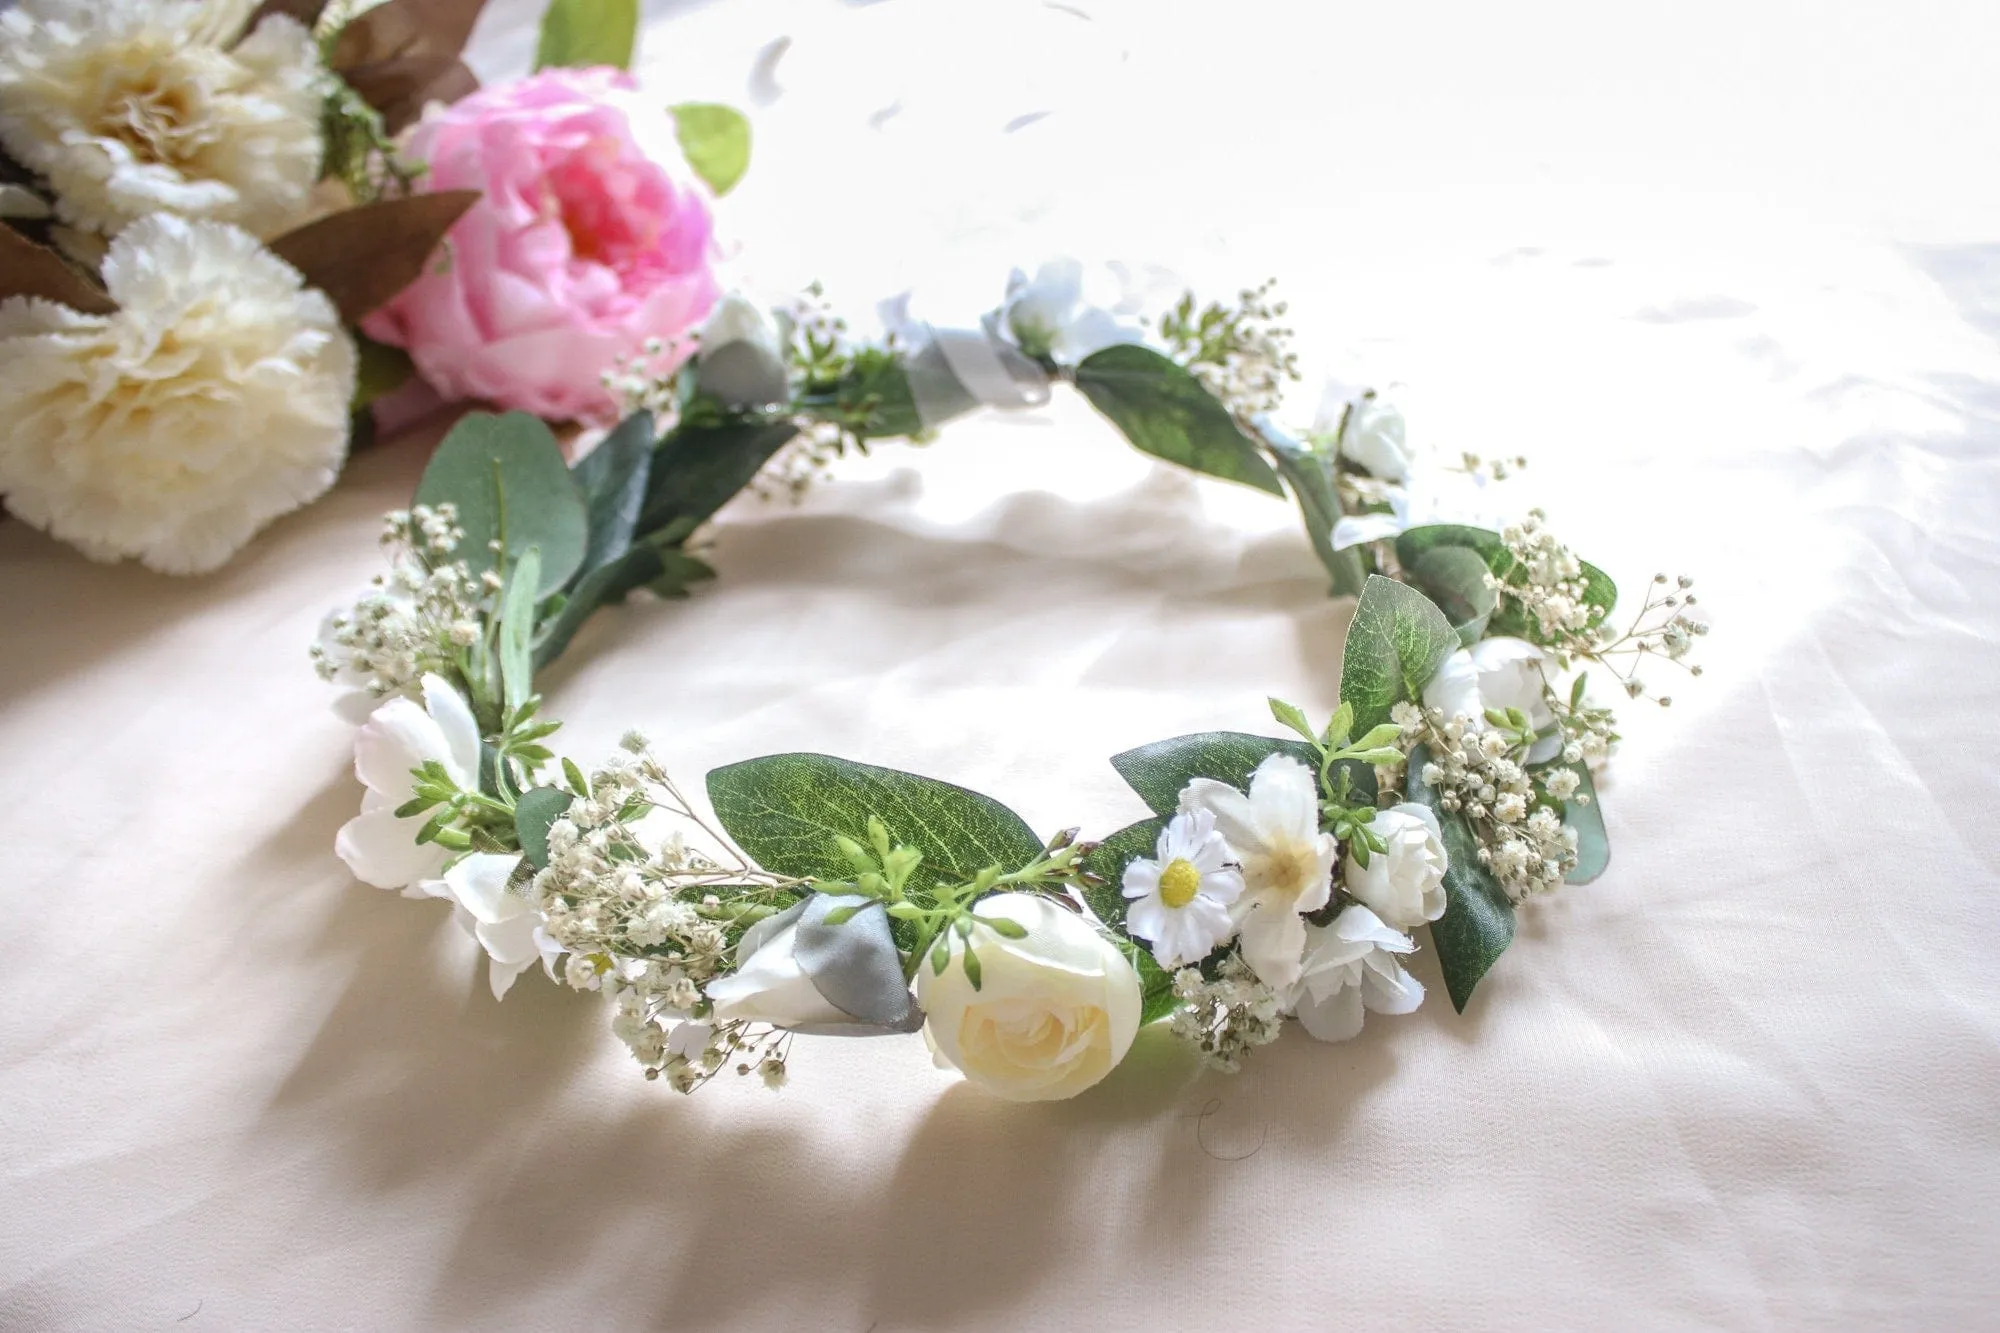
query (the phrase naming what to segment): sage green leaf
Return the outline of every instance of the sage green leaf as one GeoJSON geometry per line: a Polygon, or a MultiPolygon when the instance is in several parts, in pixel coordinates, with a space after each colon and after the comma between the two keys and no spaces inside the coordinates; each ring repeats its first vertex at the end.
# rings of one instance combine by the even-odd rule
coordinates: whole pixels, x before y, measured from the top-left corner
{"type": "Polygon", "coordinates": [[[652,413],[643,411],[626,418],[571,470],[589,513],[587,547],[577,578],[624,555],[629,548],[646,498],[648,474],[655,442],[652,413]]]}
{"type": "Polygon", "coordinates": [[[590,615],[600,608],[620,602],[633,590],[646,586],[662,597],[685,597],[691,584],[716,577],[712,566],[675,548],[642,543],[609,563],[592,570],[580,579],[561,608],[542,628],[534,650],[534,666],[539,670],[558,658],[590,615]]]}
{"type": "Polygon", "coordinates": [[[1469,648],[1481,638],[1498,603],[1498,592],[1486,582],[1490,567],[1478,551],[1466,546],[1436,545],[1422,551],[1413,564],[1404,568],[1411,582],[1436,603],[1456,629],[1462,647],[1469,648]]]}
{"type": "Polygon", "coordinates": [[[1266,439],[1277,468],[1292,491],[1314,551],[1331,577],[1331,596],[1358,596],[1367,574],[1358,549],[1334,550],[1331,537],[1342,513],[1329,460],[1314,451],[1283,442],[1266,439]]]}
{"type": "Polygon", "coordinates": [[[1349,627],[1344,651],[1341,684],[1341,701],[1353,705],[1355,726],[1364,733],[1390,720],[1391,709],[1399,701],[1418,699],[1445,658],[1460,645],[1457,634],[1441,610],[1414,587],[1380,576],[1369,576],[1349,627]]]}
{"type": "Polygon", "coordinates": [[[534,637],[536,609],[541,564],[539,548],[530,546],[522,555],[508,575],[502,598],[499,631],[499,652],[504,701],[509,709],[522,707],[532,694],[533,669],[531,647],[534,637]]]}
{"type": "Polygon", "coordinates": [[[920,902],[939,886],[967,882],[988,865],[1013,870],[1036,861],[1045,846],[1020,817],[993,799],[939,780],[819,754],[789,753],[748,760],[711,771],[706,780],[711,803],[729,836],[762,867],[779,875],[836,880],[848,879],[853,871],[836,840],[842,835],[865,843],[869,816],[879,816],[895,840],[924,854],[907,887],[920,902]]]}
{"type": "Polygon", "coordinates": [[[1141,451],[1206,474],[1248,485],[1283,497],[1284,487],[1256,444],[1239,429],[1231,415],[1191,373],[1163,355],[1138,345],[1119,344],[1094,352],[1077,366],[1074,379],[1079,390],[1141,451]]]}
{"type": "Polygon", "coordinates": [[[1446,986],[1455,1009],[1463,1013],[1477,984],[1511,943],[1516,927],[1515,909],[1500,885],[1478,862],[1478,838],[1462,813],[1447,811],[1440,806],[1437,792],[1422,781],[1422,768],[1428,760],[1427,748],[1418,745],[1409,758],[1407,797],[1430,808],[1439,822],[1449,863],[1444,879],[1446,910],[1429,928],[1446,986]]]}
{"type": "Polygon", "coordinates": [[[571,792],[552,787],[536,787],[522,794],[515,804],[515,826],[521,849],[535,869],[546,869],[549,859],[548,835],[551,825],[566,812],[574,798],[571,792]]]}
{"type": "Polygon", "coordinates": [[[508,567],[530,546],[539,547],[541,564],[539,596],[559,591],[579,567],[586,550],[588,519],[583,500],[552,432],[540,419],[518,411],[500,415],[474,411],[463,418],[439,445],[421,479],[413,500],[423,505],[455,504],[465,536],[456,553],[477,574],[503,565],[492,543],[501,542],[508,567]]]}
{"type": "Polygon", "coordinates": [[[636,44],[639,24],[639,0],[551,0],[541,23],[535,68],[612,66],[623,70],[629,67],[636,44]]]}
{"type": "Polygon", "coordinates": [[[1319,757],[1312,747],[1302,742],[1231,732],[1210,732],[1182,736],[1147,744],[1111,757],[1111,764],[1155,814],[1168,818],[1176,812],[1181,791],[1193,777],[1210,778],[1240,789],[1246,787],[1251,774],[1271,754],[1288,754],[1316,771],[1319,757]]]}
{"type": "MultiPolygon", "coordinates": [[[[837,399],[845,410],[865,413],[865,423],[855,428],[863,438],[915,438],[924,434],[925,423],[916,406],[907,369],[893,357],[857,358],[856,367],[838,384],[837,399]]],[[[931,368],[934,373],[949,374],[934,343],[928,343],[917,353],[920,361],[937,360],[940,364],[931,368]]]]}
{"type": "Polygon", "coordinates": [[[654,456],[638,530],[651,535],[670,528],[682,537],[709,518],[754,478],[768,460],[798,433],[790,420],[678,427],[660,442],[654,456]]]}
{"type": "Polygon", "coordinates": [[[691,102],[672,106],[671,111],[675,118],[680,145],[690,166],[718,196],[727,194],[747,171],[751,150],[751,127],[746,117],[732,107],[720,104],[691,102]]]}
{"type": "Polygon", "coordinates": [[[1601,800],[1588,765],[1582,762],[1567,764],[1558,762],[1535,771],[1544,774],[1565,768],[1579,775],[1579,784],[1571,799],[1563,803],[1564,822],[1576,831],[1578,840],[1576,865],[1565,879],[1568,884],[1586,884],[1598,878],[1607,868],[1610,854],[1607,834],[1602,815],[1601,800]]]}
{"type": "MultiPolygon", "coordinates": [[[[1465,525],[1441,524],[1409,528],[1396,539],[1397,558],[1406,570],[1414,567],[1429,550],[1443,546],[1466,547],[1478,553],[1492,572],[1504,577],[1516,562],[1499,533],[1465,525]]],[[[1512,599],[1502,599],[1485,628],[1487,634],[1544,641],[1535,623],[1512,599]]],[[[1602,569],[1580,560],[1585,587],[1584,602],[1598,609],[1598,623],[1610,614],[1618,598],[1615,583],[1602,569]]]]}

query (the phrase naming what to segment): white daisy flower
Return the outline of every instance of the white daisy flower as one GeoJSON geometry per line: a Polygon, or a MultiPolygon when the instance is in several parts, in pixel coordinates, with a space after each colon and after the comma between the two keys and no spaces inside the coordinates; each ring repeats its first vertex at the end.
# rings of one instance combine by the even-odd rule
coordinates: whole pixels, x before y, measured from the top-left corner
{"type": "Polygon", "coordinates": [[[1215,816],[1206,809],[1173,816],[1157,839],[1157,859],[1137,858],[1127,864],[1123,876],[1123,895],[1132,901],[1127,911],[1128,929],[1151,942],[1155,960],[1166,969],[1197,963],[1237,932],[1228,910],[1244,891],[1244,879],[1227,842],[1215,829],[1215,816]]]}

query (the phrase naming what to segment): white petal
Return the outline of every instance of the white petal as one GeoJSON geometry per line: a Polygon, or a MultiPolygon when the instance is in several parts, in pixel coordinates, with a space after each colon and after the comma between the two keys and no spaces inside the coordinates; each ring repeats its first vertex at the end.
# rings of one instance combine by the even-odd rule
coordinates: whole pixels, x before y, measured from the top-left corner
{"type": "Polygon", "coordinates": [[[1387,1015],[1400,1015],[1412,1012],[1420,1006],[1424,997],[1424,987],[1393,956],[1379,951],[1369,957],[1364,967],[1360,995],[1365,1006],[1372,1011],[1387,1015]]]}
{"type": "Polygon", "coordinates": [[[461,787],[472,788],[477,784],[480,767],[480,733],[478,725],[465,698],[445,680],[433,674],[428,674],[422,679],[426,708],[437,724],[448,748],[443,758],[461,787]]]}
{"type": "Polygon", "coordinates": [[[1404,518],[1392,511],[1344,515],[1336,522],[1331,535],[1331,545],[1336,552],[1352,547],[1397,537],[1407,526],[1404,518]]]}
{"type": "Polygon", "coordinates": [[[1303,919],[1286,904],[1278,905],[1253,899],[1247,906],[1240,902],[1232,914],[1240,927],[1242,956],[1260,979],[1275,989],[1283,989],[1296,983],[1301,975],[1301,962],[1306,942],[1306,928],[1303,919]]]}
{"type": "Polygon", "coordinates": [[[1142,898],[1157,892],[1162,866],[1160,862],[1142,858],[1137,858],[1126,864],[1121,882],[1123,896],[1129,899],[1142,898]]]}
{"type": "Polygon", "coordinates": [[[1384,949],[1397,953],[1407,953],[1414,950],[1414,943],[1410,937],[1384,923],[1375,913],[1365,906],[1351,905],[1337,915],[1330,928],[1335,937],[1353,943],[1365,943],[1376,949],[1384,949]]]}
{"type": "Polygon", "coordinates": [[[1212,815],[1216,828],[1233,847],[1242,852],[1254,852],[1266,844],[1256,818],[1256,813],[1249,798],[1235,788],[1211,779],[1195,778],[1190,781],[1180,794],[1179,807],[1182,812],[1206,811],[1212,815]]]}
{"type": "Polygon", "coordinates": [[[1476,669],[1483,674],[1518,663],[1529,662],[1540,664],[1544,657],[1543,651],[1537,646],[1525,640],[1505,636],[1482,639],[1469,650],[1469,655],[1476,669]]]}
{"type": "Polygon", "coordinates": [[[1429,806],[1416,802],[1405,802],[1389,808],[1394,812],[1420,820],[1428,827],[1433,837],[1442,841],[1442,830],[1436,815],[1429,806]]]}
{"type": "Polygon", "coordinates": [[[1301,998],[1296,1010],[1297,1016],[1309,1034],[1323,1042],[1338,1042],[1351,1039],[1361,1031],[1364,1019],[1362,993],[1358,986],[1343,986],[1323,999],[1316,999],[1308,995],[1301,998]]]}
{"type": "Polygon", "coordinates": [[[1440,666],[1422,692],[1422,700],[1425,707],[1441,709],[1447,719],[1456,716],[1466,717],[1474,730],[1484,730],[1484,707],[1480,693],[1480,675],[1469,651],[1460,650],[1451,654],[1440,666]]]}
{"type": "Polygon", "coordinates": [[[398,697],[382,703],[358,731],[355,743],[355,770],[357,778],[372,790],[392,798],[396,805],[409,798],[412,788],[412,770],[431,759],[445,760],[450,748],[439,726],[425,710],[409,699],[398,697]]]}
{"type": "Polygon", "coordinates": [[[1252,775],[1248,794],[1256,825],[1267,844],[1282,841],[1310,842],[1318,836],[1318,790],[1314,775],[1305,765],[1287,755],[1275,754],[1266,758],[1252,775]]]}
{"type": "Polygon", "coordinates": [[[336,837],[335,851],[358,879],[377,887],[396,890],[441,873],[448,853],[434,844],[419,846],[413,839],[422,826],[419,821],[397,819],[390,810],[378,809],[364,812],[343,826],[336,837]]]}
{"type": "Polygon", "coordinates": [[[521,896],[507,892],[507,883],[522,859],[517,855],[484,853],[476,853],[463,858],[446,873],[445,881],[453,898],[465,907],[481,923],[494,924],[511,921],[533,911],[521,896]]]}

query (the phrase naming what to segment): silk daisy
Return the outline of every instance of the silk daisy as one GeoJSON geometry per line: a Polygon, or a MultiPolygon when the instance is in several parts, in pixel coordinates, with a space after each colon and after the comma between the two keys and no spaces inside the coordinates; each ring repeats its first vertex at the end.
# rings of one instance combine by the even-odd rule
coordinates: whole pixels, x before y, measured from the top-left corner
{"type": "Polygon", "coordinates": [[[1204,809],[1174,816],[1158,836],[1157,859],[1134,858],[1123,872],[1123,895],[1131,901],[1126,913],[1129,930],[1152,942],[1152,951],[1160,966],[1169,969],[1198,962],[1237,932],[1229,910],[1244,892],[1244,877],[1226,840],[1216,829],[1214,813],[1204,809]]]}

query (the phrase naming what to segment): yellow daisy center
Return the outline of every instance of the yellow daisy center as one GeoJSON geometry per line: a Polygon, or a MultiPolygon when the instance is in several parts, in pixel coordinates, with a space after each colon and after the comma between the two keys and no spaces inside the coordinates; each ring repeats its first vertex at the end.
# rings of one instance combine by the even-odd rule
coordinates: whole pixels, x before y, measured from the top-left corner
{"type": "Polygon", "coordinates": [[[1170,862],[1162,871],[1159,880],[1159,892],[1162,903],[1171,908],[1182,908],[1192,901],[1200,887],[1201,873],[1195,865],[1185,858],[1178,858],[1170,862]]]}

